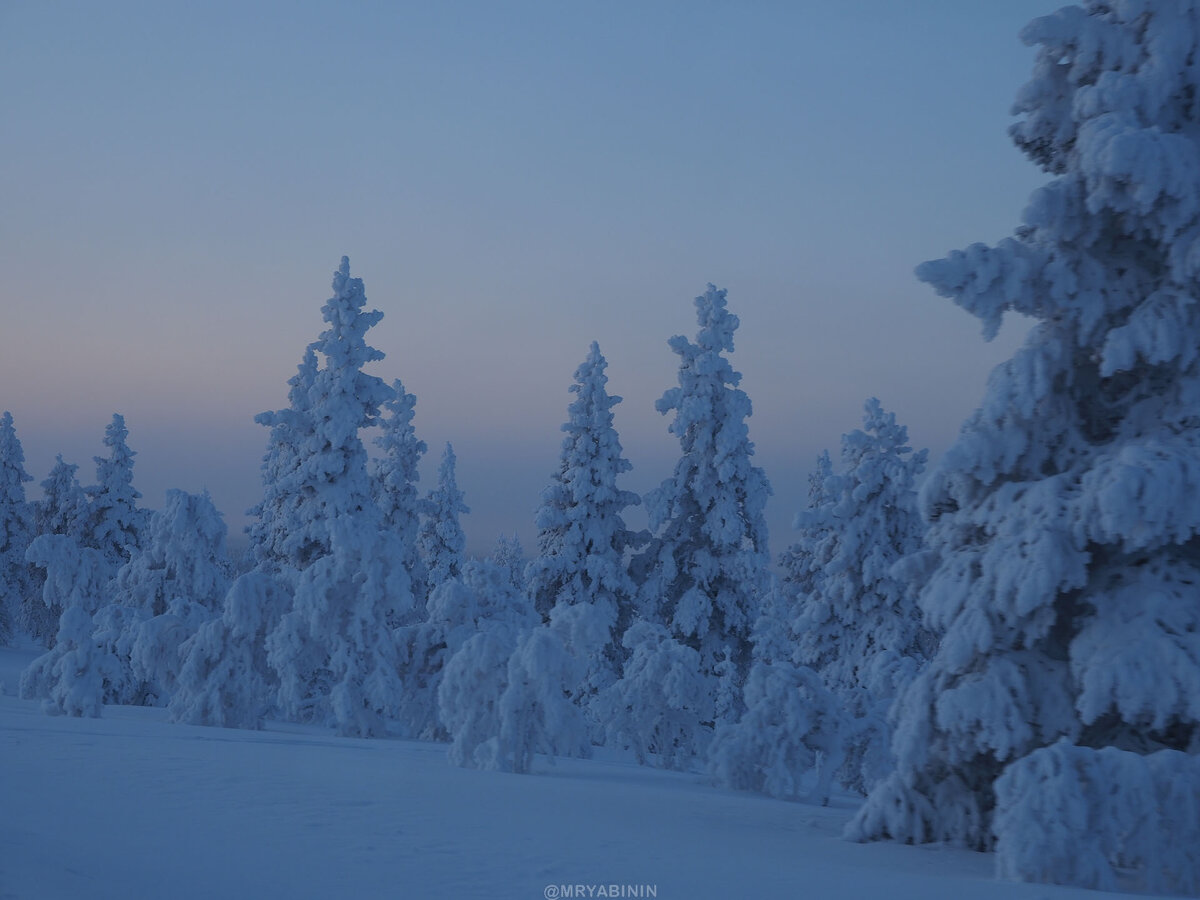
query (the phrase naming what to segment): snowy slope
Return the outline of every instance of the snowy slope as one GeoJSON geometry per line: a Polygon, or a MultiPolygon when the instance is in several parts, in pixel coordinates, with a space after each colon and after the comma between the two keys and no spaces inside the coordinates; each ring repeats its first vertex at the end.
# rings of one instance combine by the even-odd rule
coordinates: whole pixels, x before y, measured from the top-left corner
{"type": "Polygon", "coordinates": [[[53,718],[14,696],[20,670],[33,653],[0,649],[0,869],[0,898],[206,898],[254,897],[537,898],[557,884],[653,885],[659,898],[950,898],[1107,898],[1119,895],[993,881],[991,857],[941,848],[848,843],[838,837],[854,803],[818,808],[714,789],[698,778],[611,761],[538,762],[531,777],[449,767],[443,745],[387,740],[348,739],[292,726],[274,725],[263,733],[166,724],[162,710],[108,706],[100,720],[53,718]]]}

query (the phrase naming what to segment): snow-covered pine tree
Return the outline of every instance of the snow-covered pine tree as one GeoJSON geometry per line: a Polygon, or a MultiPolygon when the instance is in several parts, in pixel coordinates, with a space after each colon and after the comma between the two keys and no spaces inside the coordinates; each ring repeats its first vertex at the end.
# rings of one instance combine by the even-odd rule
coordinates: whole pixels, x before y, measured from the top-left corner
{"type": "Polygon", "coordinates": [[[130,680],[140,685],[136,701],[162,706],[173,692],[182,662],[180,648],[203,624],[218,615],[231,578],[232,566],[226,550],[226,525],[207,492],[196,495],[173,489],[167,491],[163,508],[153,513],[143,533],[143,546],[117,573],[111,587],[113,604],[137,612],[127,636],[120,641],[124,650],[127,646],[130,680]]]}
{"type": "Polygon", "coordinates": [[[94,457],[97,468],[97,483],[85,489],[89,499],[89,519],[87,545],[100,550],[109,566],[114,569],[127,562],[140,545],[141,533],[145,523],[145,514],[136,504],[142,495],[132,486],[135,451],[130,450],[126,442],[128,431],[123,416],[115,413],[105,431],[104,446],[109,447],[109,457],[94,457]]]}
{"type": "Polygon", "coordinates": [[[373,498],[366,451],[358,432],[377,423],[381,405],[391,398],[391,390],[382,380],[363,371],[365,365],[383,358],[383,353],[366,344],[365,333],[383,317],[378,310],[364,311],[366,300],[362,279],[350,277],[349,260],[344,256],[333,280],[333,295],[321,309],[328,326],[312,347],[325,359],[307,394],[313,437],[297,461],[295,477],[300,496],[286,527],[301,537],[307,560],[297,579],[293,608],[268,638],[268,660],[279,676],[281,710],[291,718],[330,721],[343,735],[374,736],[385,733],[385,720],[399,705],[398,651],[388,620],[411,613],[412,593],[398,538],[383,527],[382,515],[373,498]]]}
{"type": "Polygon", "coordinates": [[[278,679],[267,661],[266,637],[291,606],[291,595],[277,579],[260,571],[254,571],[237,577],[226,596],[221,616],[204,624],[181,648],[182,664],[168,714],[171,721],[191,724],[238,728],[258,729],[274,706],[279,686],[278,679]]]}
{"type": "Polygon", "coordinates": [[[427,448],[426,443],[417,438],[412,423],[416,398],[405,390],[401,381],[397,378],[392,385],[393,396],[382,405],[388,415],[381,419],[382,433],[374,441],[384,454],[376,463],[374,473],[375,498],[382,512],[384,526],[396,535],[403,550],[402,562],[409,575],[414,599],[414,617],[423,618],[428,594],[428,576],[418,543],[421,504],[416,486],[419,479],[418,465],[427,448]]]}
{"type": "Polygon", "coordinates": [[[327,543],[297,527],[304,520],[302,506],[315,501],[316,487],[305,483],[303,465],[315,448],[310,393],[316,378],[318,363],[314,346],[307,347],[297,372],[289,381],[289,405],[286,409],[261,413],[255,417],[255,422],[270,428],[267,450],[263,457],[261,467],[264,495],[261,502],[247,512],[257,520],[247,527],[252,554],[258,566],[269,572],[288,571],[294,574],[328,550],[327,543]]]}
{"type": "Polygon", "coordinates": [[[26,560],[26,552],[32,538],[32,509],[26,500],[24,484],[33,478],[24,470],[24,452],[15,431],[12,414],[6,410],[0,418],[0,644],[5,644],[13,635],[14,625],[18,623],[28,630],[37,631],[42,618],[34,604],[45,606],[35,594],[36,580],[26,560]]]}
{"type": "Polygon", "coordinates": [[[569,404],[558,468],[544,492],[536,517],[538,554],[528,566],[529,589],[538,612],[548,622],[555,607],[583,607],[590,622],[581,622],[578,611],[570,617],[572,626],[562,635],[587,668],[585,684],[573,686],[575,694],[585,701],[614,682],[619,675],[624,654],[620,641],[632,620],[636,589],[625,562],[626,553],[644,543],[644,537],[626,528],[623,511],[641,502],[636,493],[619,489],[616,478],[633,468],[624,457],[611,410],[622,398],[607,394],[606,361],[594,341],[569,390],[577,397],[569,404]],[[588,640],[600,640],[597,646],[589,646],[588,640]]]}
{"type": "MultiPolygon", "coordinates": [[[[895,707],[897,772],[874,790],[850,826],[851,837],[950,842],[980,848],[992,847],[997,780],[1003,771],[1062,739],[1080,747],[1146,754],[1162,749],[1200,753],[1200,609],[1195,588],[1200,581],[1200,303],[1200,78],[1194,60],[1200,48],[1200,10],[1195,2],[1086,1],[1030,23],[1021,37],[1039,48],[1033,79],[1019,92],[1012,135],[1019,148],[1055,178],[1033,194],[1016,235],[991,248],[978,244],[917,268],[919,277],[981,319],[990,338],[1008,310],[1037,320],[1021,351],[993,372],[983,403],[921,489],[921,501],[938,561],[919,597],[927,625],[945,633],[932,663],[902,692],[895,707]]],[[[1077,782],[1068,801],[1090,805],[1105,783],[1077,782]]],[[[1143,861],[1143,872],[1160,876],[1176,863],[1165,856],[1143,861]]],[[[1016,873],[1046,880],[1070,879],[1070,871],[1016,873]]],[[[1192,873],[1166,872],[1171,879],[1196,881],[1192,873]]]]}
{"type": "MultiPolygon", "coordinates": [[[[711,702],[702,723],[737,714],[729,705],[739,695],[750,664],[752,649],[751,632],[769,584],[767,534],[764,507],[771,490],[763,471],[751,463],[753,448],[745,421],[751,414],[750,399],[738,386],[741,378],[723,354],[734,350],[733,335],[740,321],[726,309],[726,292],[711,286],[695,302],[700,327],[695,343],[677,335],[668,342],[680,359],[679,386],[668,390],[655,406],[662,414],[676,413],[669,430],[679,438],[682,452],[673,475],[645,498],[653,536],[647,549],[635,559],[634,575],[641,581],[642,617],[666,627],[672,640],[698,653],[700,673],[708,679],[711,702]]],[[[682,658],[653,631],[639,631],[673,659],[682,658]]]]}
{"type": "Polygon", "coordinates": [[[93,635],[93,615],[102,601],[105,586],[112,574],[100,550],[82,547],[69,535],[40,535],[28,546],[27,557],[29,562],[47,571],[42,593],[46,605],[63,609],[54,647],[33,661],[21,675],[20,692],[22,699],[43,699],[43,710],[51,714],[99,717],[109,686],[121,678],[114,658],[99,646],[93,635]]]}
{"type": "Polygon", "coordinates": [[[886,713],[899,688],[909,681],[934,648],[934,637],[922,627],[913,589],[893,569],[897,562],[921,550],[925,529],[916,506],[915,480],[924,469],[926,451],[912,452],[905,428],[872,397],[865,405],[863,427],[843,436],[841,450],[842,474],[833,474],[826,454],[819,463],[810,497],[812,504],[795,518],[800,538],[781,558],[786,572],[783,589],[800,615],[792,627],[795,650],[792,661],[816,669],[856,721],[857,733],[848,746],[846,765],[838,777],[846,787],[863,793],[891,769],[886,713]]]}
{"type": "Polygon", "coordinates": [[[419,545],[428,573],[429,590],[433,591],[440,585],[459,576],[462,568],[466,541],[458,516],[470,512],[456,483],[456,458],[451,444],[447,443],[439,466],[437,483],[423,502],[425,517],[419,529],[419,545]]]}

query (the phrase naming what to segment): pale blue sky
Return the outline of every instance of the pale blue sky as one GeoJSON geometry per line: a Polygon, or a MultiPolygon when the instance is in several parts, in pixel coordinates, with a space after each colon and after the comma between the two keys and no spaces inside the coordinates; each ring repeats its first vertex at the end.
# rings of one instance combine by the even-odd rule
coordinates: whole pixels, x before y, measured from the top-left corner
{"type": "Polygon", "coordinates": [[[40,482],[59,451],[88,479],[111,412],[125,413],[146,505],[159,506],[166,488],[209,489],[235,532],[259,494],[258,464],[267,436],[252,415],[285,403],[286,381],[317,332],[332,272],[344,253],[385,319],[369,336],[388,356],[373,371],[417,394],[416,429],[432,448],[422,487],[427,489],[443,442],[453,441],[472,514],[463,521],[473,550],[486,552],[500,532],[517,531],[531,550],[533,509],[555,463],[572,374],[595,338],[610,361],[610,388],[625,398],[615,416],[633,470],[625,486],[643,492],[668,475],[678,448],[652,404],[675,380],[668,336],[696,331],[691,299],[714,281],[743,321],[733,361],[756,408],[749,431],[776,493],[770,509],[773,551],[784,548],[815,455],[859,423],[863,399],[875,394],[908,425],[915,444],[941,453],[980,398],[988,370],[1013,350],[1020,326],[983,345],[976,322],[914,280],[914,264],[977,240],[993,241],[1012,231],[1030,190],[1046,179],[1008,143],[1009,106],[1033,59],[1015,36],[1025,21],[1055,9],[1055,2],[955,0],[722,3],[65,3],[0,0],[0,258],[5,338],[0,360],[0,408],[12,409],[31,473],[40,482]]]}

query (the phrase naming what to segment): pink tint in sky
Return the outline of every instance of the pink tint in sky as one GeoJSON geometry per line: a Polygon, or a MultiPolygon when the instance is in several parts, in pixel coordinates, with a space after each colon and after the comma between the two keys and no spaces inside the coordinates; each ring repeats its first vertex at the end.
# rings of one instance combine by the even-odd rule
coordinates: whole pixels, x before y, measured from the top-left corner
{"type": "Polygon", "coordinates": [[[532,549],[532,512],[555,462],[572,373],[596,339],[607,357],[619,431],[634,469],[626,486],[644,492],[669,473],[677,448],[653,402],[675,381],[668,336],[696,331],[691,300],[710,281],[729,289],[730,308],[743,320],[733,361],[756,408],[749,428],[776,495],[769,510],[775,552],[784,547],[815,455],[859,423],[863,399],[874,394],[906,424],[916,445],[943,451],[981,395],[988,369],[1013,351],[1020,326],[985,346],[976,323],[913,279],[912,266],[955,247],[1008,234],[1040,175],[1006,140],[1007,110],[1031,63],[1015,32],[1054,3],[856,2],[833,4],[361,4],[112,4],[64,8],[25,1],[0,6],[0,117],[6,124],[0,174],[0,257],[7,343],[0,360],[0,407],[11,409],[34,477],[44,479],[57,451],[79,464],[85,483],[111,412],[126,414],[146,505],[159,506],[165,488],[209,489],[235,532],[258,497],[258,461],[267,437],[252,415],[281,405],[304,346],[316,337],[332,271],[344,252],[385,318],[370,341],[389,355],[374,371],[417,395],[416,428],[433,450],[424,471],[428,488],[442,443],[453,441],[472,514],[464,522],[473,552],[488,552],[498,534],[516,531],[532,549]]]}

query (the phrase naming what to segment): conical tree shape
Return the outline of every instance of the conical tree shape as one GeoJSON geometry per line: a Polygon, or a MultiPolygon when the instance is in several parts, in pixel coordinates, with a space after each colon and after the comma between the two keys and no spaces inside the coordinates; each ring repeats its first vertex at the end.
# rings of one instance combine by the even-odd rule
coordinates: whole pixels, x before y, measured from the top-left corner
{"type": "MultiPolygon", "coordinates": [[[[928,625],[945,633],[939,652],[895,706],[898,772],[873,793],[850,828],[853,836],[992,846],[997,777],[1008,767],[1032,777],[1036,759],[1053,768],[1047,747],[1063,739],[1083,754],[1150,754],[1159,749],[1200,752],[1200,551],[1200,251],[1200,91],[1193,59],[1200,53],[1200,8],[1193,2],[1086,2],[1032,22],[1021,37],[1039,48],[1033,80],[1019,93],[1012,136],[1027,155],[1056,178],[1033,195],[1016,236],[989,248],[979,244],[918,268],[919,277],[981,319],[990,338],[1008,310],[1037,320],[1022,350],[993,372],[983,402],[922,488],[921,500],[937,562],[919,598],[928,625]]],[[[1090,793],[1086,775],[1061,799],[1063,814],[1108,801],[1090,793]]],[[[1140,791],[1146,822],[1171,812],[1140,791]]]]}
{"type": "Polygon", "coordinates": [[[86,489],[90,500],[88,545],[100,550],[110,567],[114,569],[127,562],[140,545],[145,516],[136,503],[142,496],[132,485],[135,452],[131,450],[126,442],[128,431],[123,416],[115,413],[105,432],[104,445],[110,449],[109,457],[94,457],[97,468],[97,484],[86,489]]]}
{"type": "Polygon", "coordinates": [[[470,513],[469,507],[465,504],[463,492],[458,489],[456,478],[456,458],[451,444],[447,442],[439,468],[437,484],[423,501],[425,516],[419,531],[419,544],[428,574],[429,592],[433,592],[441,585],[460,576],[466,543],[465,535],[459,521],[459,515],[470,513]]]}
{"type": "Polygon", "coordinates": [[[711,286],[695,302],[700,329],[694,342],[678,335],[668,342],[680,359],[679,386],[668,390],[656,404],[659,413],[675,413],[669,429],[679,440],[682,452],[673,475],[646,498],[653,538],[639,565],[646,580],[643,590],[644,616],[667,626],[678,640],[700,653],[703,671],[720,676],[724,661],[735,668],[738,680],[745,677],[751,653],[751,631],[768,584],[768,534],[763,508],[772,491],[763,471],[751,463],[754,450],[745,421],[752,413],[749,397],[738,387],[741,378],[723,354],[734,350],[733,336],[740,320],[727,310],[726,292],[711,286]]]}
{"type": "Polygon", "coordinates": [[[21,620],[26,627],[37,625],[42,619],[38,614],[45,608],[35,590],[37,582],[25,558],[27,548],[32,538],[32,509],[26,500],[24,484],[33,478],[25,471],[23,449],[16,434],[11,413],[5,411],[0,419],[0,644],[6,643],[12,635],[14,620],[21,620]]]}
{"type": "Polygon", "coordinates": [[[624,510],[641,502],[636,494],[618,488],[616,479],[633,467],[623,456],[611,409],[622,399],[607,393],[606,360],[594,342],[585,361],[577,370],[570,391],[578,396],[569,406],[558,470],[544,492],[536,518],[538,553],[528,568],[529,588],[538,612],[548,621],[555,607],[582,606],[592,610],[597,632],[609,634],[602,647],[579,648],[593,666],[593,689],[607,686],[620,670],[620,639],[632,618],[636,588],[626,568],[625,555],[639,540],[626,526],[623,517],[624,510]]]}

